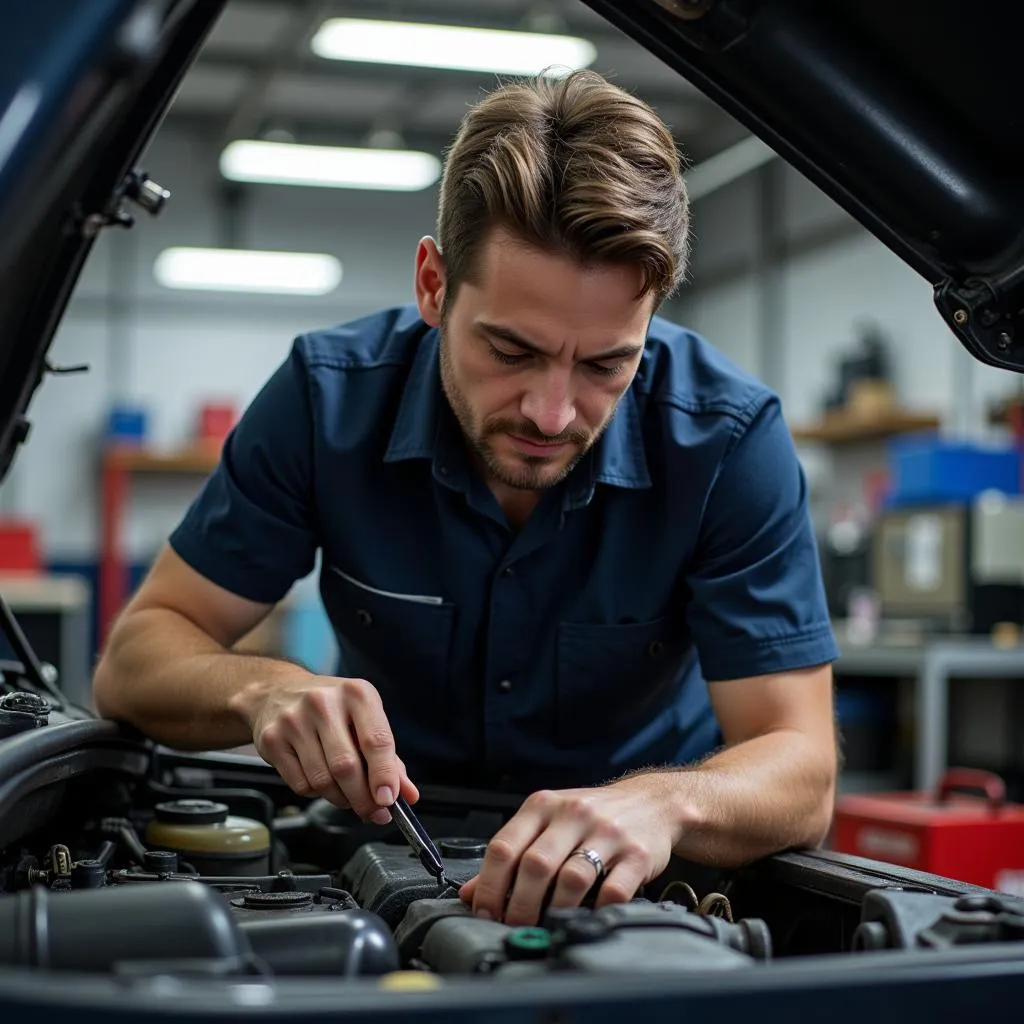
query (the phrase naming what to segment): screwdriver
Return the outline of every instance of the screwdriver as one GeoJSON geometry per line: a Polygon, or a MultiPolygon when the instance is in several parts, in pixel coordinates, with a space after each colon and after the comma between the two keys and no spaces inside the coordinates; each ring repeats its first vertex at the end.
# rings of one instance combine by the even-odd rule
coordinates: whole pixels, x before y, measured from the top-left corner
{"type": "Polygon", "coordinates": [[[396,824],[428,873],[436,879],[441,890],[454,887],[446,875],[444,862],[436,845],[403,796],[399,796],[389,809],[396,824]]]}

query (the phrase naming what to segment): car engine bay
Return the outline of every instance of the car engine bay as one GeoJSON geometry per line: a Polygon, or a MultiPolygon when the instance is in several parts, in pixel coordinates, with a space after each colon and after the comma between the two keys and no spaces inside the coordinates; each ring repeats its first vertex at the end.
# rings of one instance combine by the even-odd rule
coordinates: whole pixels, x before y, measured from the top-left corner
{"type": "Polygon", "coordinates": [[[786,853],[721,877],[713,888],[697,880],[702,870],[678,864],[625,905],[546,909],[537,927],[515,927],[473,917],[454,888],[478,872],[488,839],[514,811],[518,801],[506,795],[425,788],[417,809],[437,840],[454,886],[441,891],[393,826],[372,826],[322,800],[302,801],[260,759],[228,754],[193,755],[163,750],[107,721],[69,715],[36,693],[13,689],[0,698],[0,967],[115,977],[374,979],[405,985],[451,977],[523,985],[551,976],[702,978],[769,971],[799,959],[853,962],[860,956],[949,955],[968,947],[1006,944],[1024,962],[1024,900],[883,864],[816,851],[786,853]]]}

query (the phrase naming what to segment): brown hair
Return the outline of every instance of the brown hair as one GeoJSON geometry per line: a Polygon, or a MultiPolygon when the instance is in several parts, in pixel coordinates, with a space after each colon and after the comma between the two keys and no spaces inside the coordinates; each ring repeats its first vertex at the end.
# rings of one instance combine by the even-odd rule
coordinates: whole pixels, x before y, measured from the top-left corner
{"type": "Polygon", "coordinates": [[[558,79],[546,78],[501,86],[468,111],[447,154],[441,186],[438,233],[447,273],[446,305],[453,299],[459,283],[473,278],[478,247],[495,227],[501,226],[520,239],[550,252],[565,252],[583,265],[609,263],[639,266],[643,274],[642,296],[653,291],[659,305],[684,278],[689,254],[689,212],[682,163],[670,131],[649,106],[593,71],[578,71],[558,79]]]}

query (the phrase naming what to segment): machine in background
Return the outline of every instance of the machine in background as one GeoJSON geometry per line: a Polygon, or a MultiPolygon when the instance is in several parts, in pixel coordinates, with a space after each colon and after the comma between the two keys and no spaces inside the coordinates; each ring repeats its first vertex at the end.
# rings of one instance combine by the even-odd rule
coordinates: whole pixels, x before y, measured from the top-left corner
{"type": "Polygon", "coordinates": [[[872,544],[871,575],[884,619],[915,619],[938,631],[987,634],[1004,622],[1024,626],[1024,498],[987,491],[965,502],[886,510],[878,518],[872,544]]]}

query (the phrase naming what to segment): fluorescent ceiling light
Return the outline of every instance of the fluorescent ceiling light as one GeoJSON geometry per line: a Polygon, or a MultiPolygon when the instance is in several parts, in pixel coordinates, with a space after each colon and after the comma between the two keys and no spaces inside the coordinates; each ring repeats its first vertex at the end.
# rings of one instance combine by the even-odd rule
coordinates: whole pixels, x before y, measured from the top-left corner
{"type": "Polygon", "coordinates": [[[395,21],[381,21],[347,18],[333,18],[325,21],[312,39],[311,48],[318,56],[329,59],[479,71],[518,75],[534,75],[549,69],[555,74],[588,66],[596,57],[596,48],[587,40],[569,36],[395,21]]]}
{"type": "Polygon", "coordinates": [[[220,170],[224,177],[237,181],[347,188],[408,191],[420,190],[434,183],[440,175],[441,161],[432,154],[414,151],[316,146],[253,140],[236,140],[226,146],[220,157],[220,170]]]}
{"type": "Polygon", "coordinates": [[[154,264],[154,277],[166,288],[304,295],[324,295],[336,289],[342,278],[342,266],[336,258],[328,254],[231,249],[172,247],[160,253],[154,264]]]}

